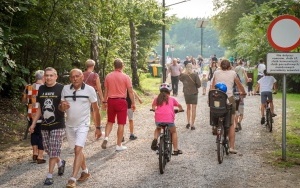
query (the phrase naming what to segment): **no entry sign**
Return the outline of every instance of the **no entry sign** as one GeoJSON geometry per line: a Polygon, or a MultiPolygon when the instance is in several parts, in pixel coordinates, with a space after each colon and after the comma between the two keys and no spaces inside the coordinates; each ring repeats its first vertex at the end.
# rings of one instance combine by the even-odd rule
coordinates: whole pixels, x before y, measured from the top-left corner
{"type": "Polygon", "coordinates": [[[300,20],[296,17],[289,15],[283,15],[274,19],[270,24],[268,28],[267,34],[268,40],[271,46],[276,49],[280,51],[287,52],[292,50],[296,48],[300,45],[300,20]]]}

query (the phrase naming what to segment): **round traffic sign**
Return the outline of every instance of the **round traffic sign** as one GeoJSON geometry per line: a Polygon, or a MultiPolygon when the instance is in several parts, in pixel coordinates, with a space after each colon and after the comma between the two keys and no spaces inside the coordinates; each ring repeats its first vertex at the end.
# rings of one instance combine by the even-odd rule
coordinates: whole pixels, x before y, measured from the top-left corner
{"type": "Polygon", "coordinates": [[[272,47],[280,51],[286,51],[284,52],[290,51],[294,49],[300,45],[300,20],[296,17],[289,15],[283,15],[274,19],[270,24],[267,31],[267,37],[269,42],[272,47]]]}

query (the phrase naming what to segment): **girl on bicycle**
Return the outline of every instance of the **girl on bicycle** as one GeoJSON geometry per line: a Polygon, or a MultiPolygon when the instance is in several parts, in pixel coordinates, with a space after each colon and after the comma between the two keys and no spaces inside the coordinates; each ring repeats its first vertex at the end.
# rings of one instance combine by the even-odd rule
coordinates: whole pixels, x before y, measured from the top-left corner
{"type": "Polygon", "coordinates": [[[154,139],[152,142],[151,148],[152,150],[156,150],[158,149],[157,144],[157,140],[161,132],[161,127],[158,125],[162,123],[167,123],[169,129],[172,136],[172,141],[174,149],[174,153],[171,155],[175,155],[182,154],[182,151],[178,149],[178,140],[175,123],[174,125],[175,117],[174,106],[177,106],[179,109],[179,111],[183,111],[182,106],[176,99],[170,96],[171,86],[167,83],[163,83],[160,87],[160,93],[153,101],[152,106],[152,110],[155,111],[155,118],[156,128],[154,132],[154,139]]]}

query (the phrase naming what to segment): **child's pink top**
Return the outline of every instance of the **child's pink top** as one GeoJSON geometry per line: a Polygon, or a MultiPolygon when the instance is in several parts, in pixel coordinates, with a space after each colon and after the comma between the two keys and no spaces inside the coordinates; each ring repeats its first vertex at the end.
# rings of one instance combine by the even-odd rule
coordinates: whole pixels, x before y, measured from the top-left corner
{"type": "MultiPolygon", "coordinates": [[[[164,102],[162,106],[155,106],[157,107],[155,111],[155,122],[161,122],[170,123],[174,123],[175,119],[174,106],[178,106],[179,103],[178,103],[176,99],[170,96],[169,95],[169,100],[167,105],[165,102],[164,102]]],[[[156,102],[157,98],[155,98],[152,104],[155,105],[156,105],[156,102]]]]}

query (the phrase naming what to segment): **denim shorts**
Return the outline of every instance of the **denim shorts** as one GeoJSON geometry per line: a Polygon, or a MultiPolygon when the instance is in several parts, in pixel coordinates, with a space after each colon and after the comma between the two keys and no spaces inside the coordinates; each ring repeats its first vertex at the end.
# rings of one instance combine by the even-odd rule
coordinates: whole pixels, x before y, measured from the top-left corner
{"type": "Polygon", "coordinates": [[[172,127],[176,125],[174,123],[160,122],[155,122],[155,123],[157,127],[162,127],[158,125],[161,124],[168,124],[168,127],[172,127]]]}

